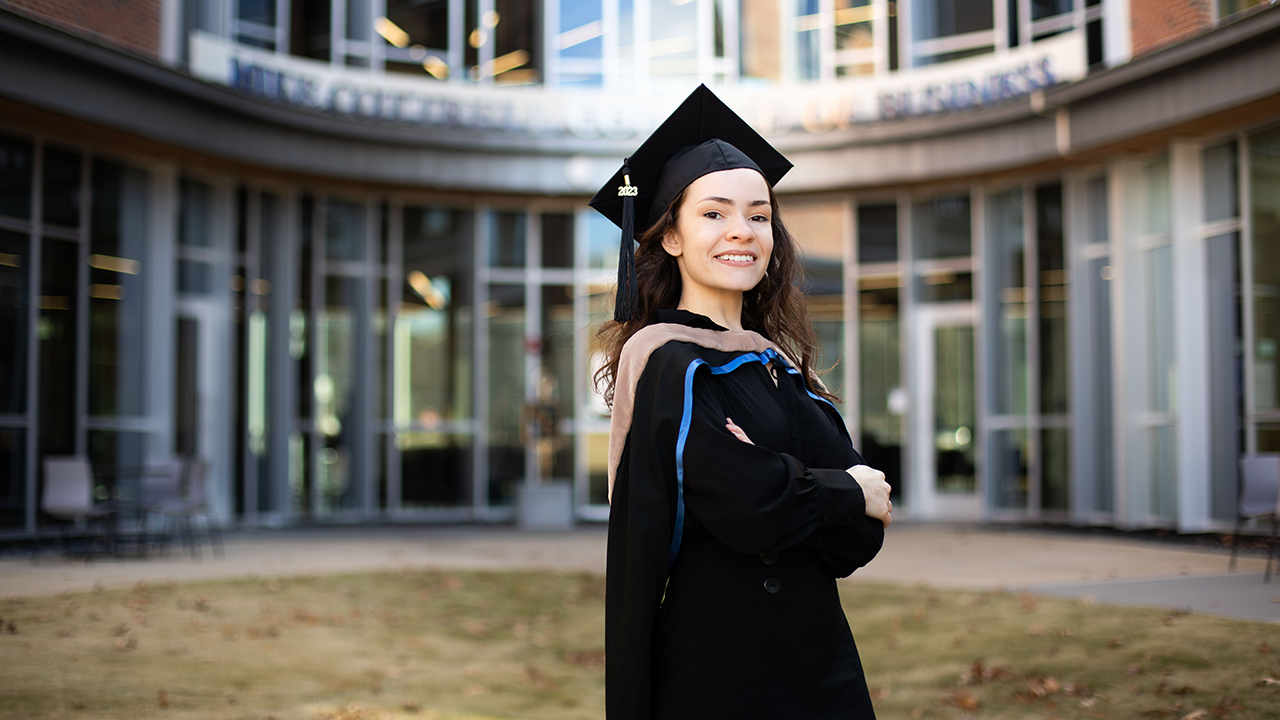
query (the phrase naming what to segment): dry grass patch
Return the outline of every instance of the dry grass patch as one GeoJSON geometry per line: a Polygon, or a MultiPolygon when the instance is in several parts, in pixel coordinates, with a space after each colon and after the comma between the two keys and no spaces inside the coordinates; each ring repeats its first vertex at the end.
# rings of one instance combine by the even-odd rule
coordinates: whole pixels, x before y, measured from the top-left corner
{"type": "MultiPolygon", "coordinates": [[[[338,577],[276,579],[158,586],[48,597],[0,599],[0,718],[192,718],[264,720],[441,720],[601,718],[603,711],[603,578],[586,574],[405,572],[338,577]]],[[[880,718],[1106,718],[1148,720],[1259,720],[1280,714],[1280,626],[1153,610],[1106,607],[1021,594],[938,591],[854,582],[840,585],[880,718]]]]}

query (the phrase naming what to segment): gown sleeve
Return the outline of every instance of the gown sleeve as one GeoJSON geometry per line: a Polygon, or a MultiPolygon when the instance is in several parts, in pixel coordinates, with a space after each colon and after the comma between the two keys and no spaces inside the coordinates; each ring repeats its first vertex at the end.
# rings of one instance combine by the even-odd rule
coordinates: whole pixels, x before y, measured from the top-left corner
{"type": "MultiPolygon", "coordinates": [[[[865,501],[860,485],[842,468],[807,467],[799,458],[756,444],[743,443],[724,427],[728,412],[721,397],[701,371],[693,386],[693,409],[683,458],[685,507],[728,548],[745,553],[775,552],[802,544],[816,554],[835,578],[846,576],[872,559],[883,544],[883,524],[865,515],[865,501]]],[[[861,458],[848,446],[849,466],[859,463],[861,458]]]]}

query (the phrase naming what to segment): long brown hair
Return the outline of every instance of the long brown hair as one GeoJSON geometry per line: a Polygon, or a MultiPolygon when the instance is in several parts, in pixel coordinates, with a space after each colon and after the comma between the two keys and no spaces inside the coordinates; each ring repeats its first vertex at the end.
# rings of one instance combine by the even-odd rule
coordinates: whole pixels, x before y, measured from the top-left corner
{"type": "MultiPolygon", "coordinates": [[[[819,380],[812,363],[817,349],[817,339],[808,317],[807,303],[797,284],[801,270],[796,241],[783,224],[776,195],[770,187],[771,225],[774,246],[766,275],[757,286],[743,294],[742,325],[763,328],[770,338],[792,358],[799,358],[801,375],[814,393],[834,403],[840,402],[819,380]]],[[[638,295],[638,303],[630,319],[622,323],[610,320],[597,332],[608,361],[593,375],[597,388],[603,387],[604,400],[612,405],[619,362],[623,346],[638,331],[652,322],[657,310],[677,308],[682,293],[682,280],[677,260],[662,247],[663,237],[677,227],[679,209],[686,193],[682,190],[671,202],[659,220],[641,236],[635,255],[638,295]]]]}

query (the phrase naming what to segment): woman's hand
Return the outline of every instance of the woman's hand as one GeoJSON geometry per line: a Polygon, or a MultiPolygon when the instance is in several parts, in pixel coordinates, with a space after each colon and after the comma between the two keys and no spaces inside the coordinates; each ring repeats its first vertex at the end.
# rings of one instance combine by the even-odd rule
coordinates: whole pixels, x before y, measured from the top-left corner
{"type": "Polygon", "coordinates": [[[727,422],[725,427],[738,439],[748,444],[754,444],[748,437],[743,429],[734,423],[731,418],[726,417],[727,422]]]}
{"type": "Polygon", "coordinates": [[[886,528],[891,522],[892,503],[889,496],[891,488],[885,479],[885,474],[866,465],[856,465],[846,470],[859,484],[862,489],[865,500],[866,512],[867,516],[881,521],[886,528]]]}

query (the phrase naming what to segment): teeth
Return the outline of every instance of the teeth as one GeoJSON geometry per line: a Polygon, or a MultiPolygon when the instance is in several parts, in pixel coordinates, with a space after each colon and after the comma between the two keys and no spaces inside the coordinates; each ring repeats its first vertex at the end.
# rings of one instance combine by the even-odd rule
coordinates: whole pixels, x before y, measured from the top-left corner
{"type": "Polygon", "coordinates": [[[747,262],[753,261],[754,257],[750,255],[724,254],[717,257],[728,261],[747,262]]]}

